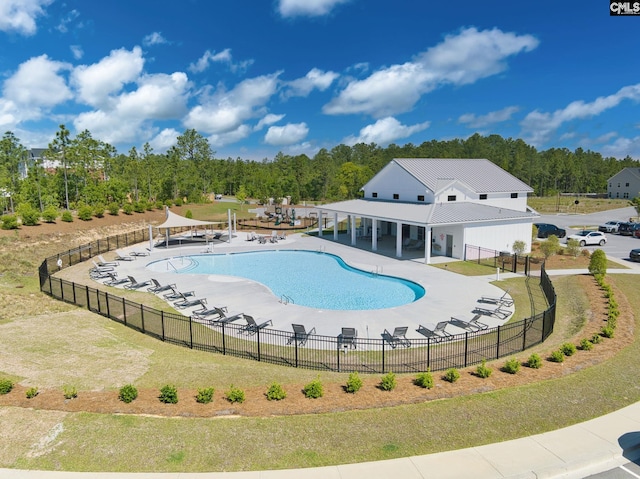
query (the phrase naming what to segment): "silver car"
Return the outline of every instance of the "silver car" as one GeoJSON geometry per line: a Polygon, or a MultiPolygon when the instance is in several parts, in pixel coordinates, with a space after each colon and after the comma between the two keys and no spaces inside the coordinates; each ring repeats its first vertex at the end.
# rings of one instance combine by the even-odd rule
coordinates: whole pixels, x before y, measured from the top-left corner
{"type": "Polygon", "coordinates": [[[580,246],[593,245],[598,245],[603,246],[607,241],[606,237],[604,233],[600,231],[584,230],[569,236],[568,235],[567,240],[574,239],[578,241],[580,246]]]}

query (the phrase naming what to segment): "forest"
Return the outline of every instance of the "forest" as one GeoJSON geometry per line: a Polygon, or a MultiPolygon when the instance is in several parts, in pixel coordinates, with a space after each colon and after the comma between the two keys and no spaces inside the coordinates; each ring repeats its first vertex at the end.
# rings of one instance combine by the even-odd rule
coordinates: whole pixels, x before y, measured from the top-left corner
{"type": "Polygon", "coordinates": [[[393,144],[383,148],[375,144],[338,145],[330,150],[320,149],[314,156],[277,154],[274,158],[257,161],[235,158],[217,159],[206,138],[194,130],[186,130],[166,153],[155,153],[147,142],[140,151],[133,146],[127,153],[120,153],[112,146],[94,137],[86,130],[74,136],[61,124],[55,136],[39,158],[30,162],[27,150],[13,132],[6,132],[0,141],[0,188],[3,193],[5,214],[27,209],[39,212],[65,210],[94,209],[143,208],[148,205],[178,204],[185,200],[191,203],[206,202],[212,192],[233,195],[242,202],[247,198],[262,200],[289,196],[295,204],[305,201],[335,201],[358,197],[362,186],[393,158],[486,158],[531,186],[539,197],[562,193],[606,193],[608,179],[623,168],[640,166],[640,162],[629,157],[619,160],[590,150],[557,148],[540,151],[520,139],[504,138],[498,135],[474,135],[466,139],[432,140],[416,145],[410,143],[400,146],[393,144]]]}

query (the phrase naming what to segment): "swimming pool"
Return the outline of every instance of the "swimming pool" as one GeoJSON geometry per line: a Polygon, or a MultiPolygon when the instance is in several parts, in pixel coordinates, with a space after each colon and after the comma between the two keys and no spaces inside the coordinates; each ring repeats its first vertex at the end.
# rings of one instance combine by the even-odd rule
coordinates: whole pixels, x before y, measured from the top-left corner
{"type": "MultiPolygon", "coordinates": [[[[417,283],[400,278],[372,273],[351,267],[336,255],[310,251],[286,250],[263,251],[223,254],[209,254],[180,257],[178,261],[172,261],[176,274],[200,274],[238,276],[256,281],[268,287],[277,298],[287,298],[295,304],[315,308],[333,310],[366,310],[390,308],[413,302],[424,296],[426,290],[417,283]]],[[[167,272],[167,260],[161,260],[147,265],[150,270],[167,272]]]]}

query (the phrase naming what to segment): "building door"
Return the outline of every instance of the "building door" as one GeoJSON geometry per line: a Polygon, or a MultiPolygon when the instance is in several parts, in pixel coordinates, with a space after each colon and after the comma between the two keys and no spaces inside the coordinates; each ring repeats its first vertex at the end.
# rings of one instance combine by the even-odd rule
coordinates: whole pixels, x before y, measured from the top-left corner
{"type": "Polygon", "coordinates": [[[453,235],[447,234],[446,237],[446,256],[448,257],[452,257],[453,251],[452,253],[453,247],[453,235]]]}

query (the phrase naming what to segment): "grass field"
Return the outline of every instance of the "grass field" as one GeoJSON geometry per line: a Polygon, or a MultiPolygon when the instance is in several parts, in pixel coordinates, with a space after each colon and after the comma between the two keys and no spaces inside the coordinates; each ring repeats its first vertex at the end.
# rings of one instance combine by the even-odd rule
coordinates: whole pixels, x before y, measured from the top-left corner
{"type": "Polygon", "coordinates": [[[528,197],[527,204],[533,209],[542,214],[568,213],[577,214],[585,214],[592,213],[631,206],[630,200],[578,197],[561,196],[559,197],[528,197]],[[576,206],[575,201],[579,202],[576,206]]]}

